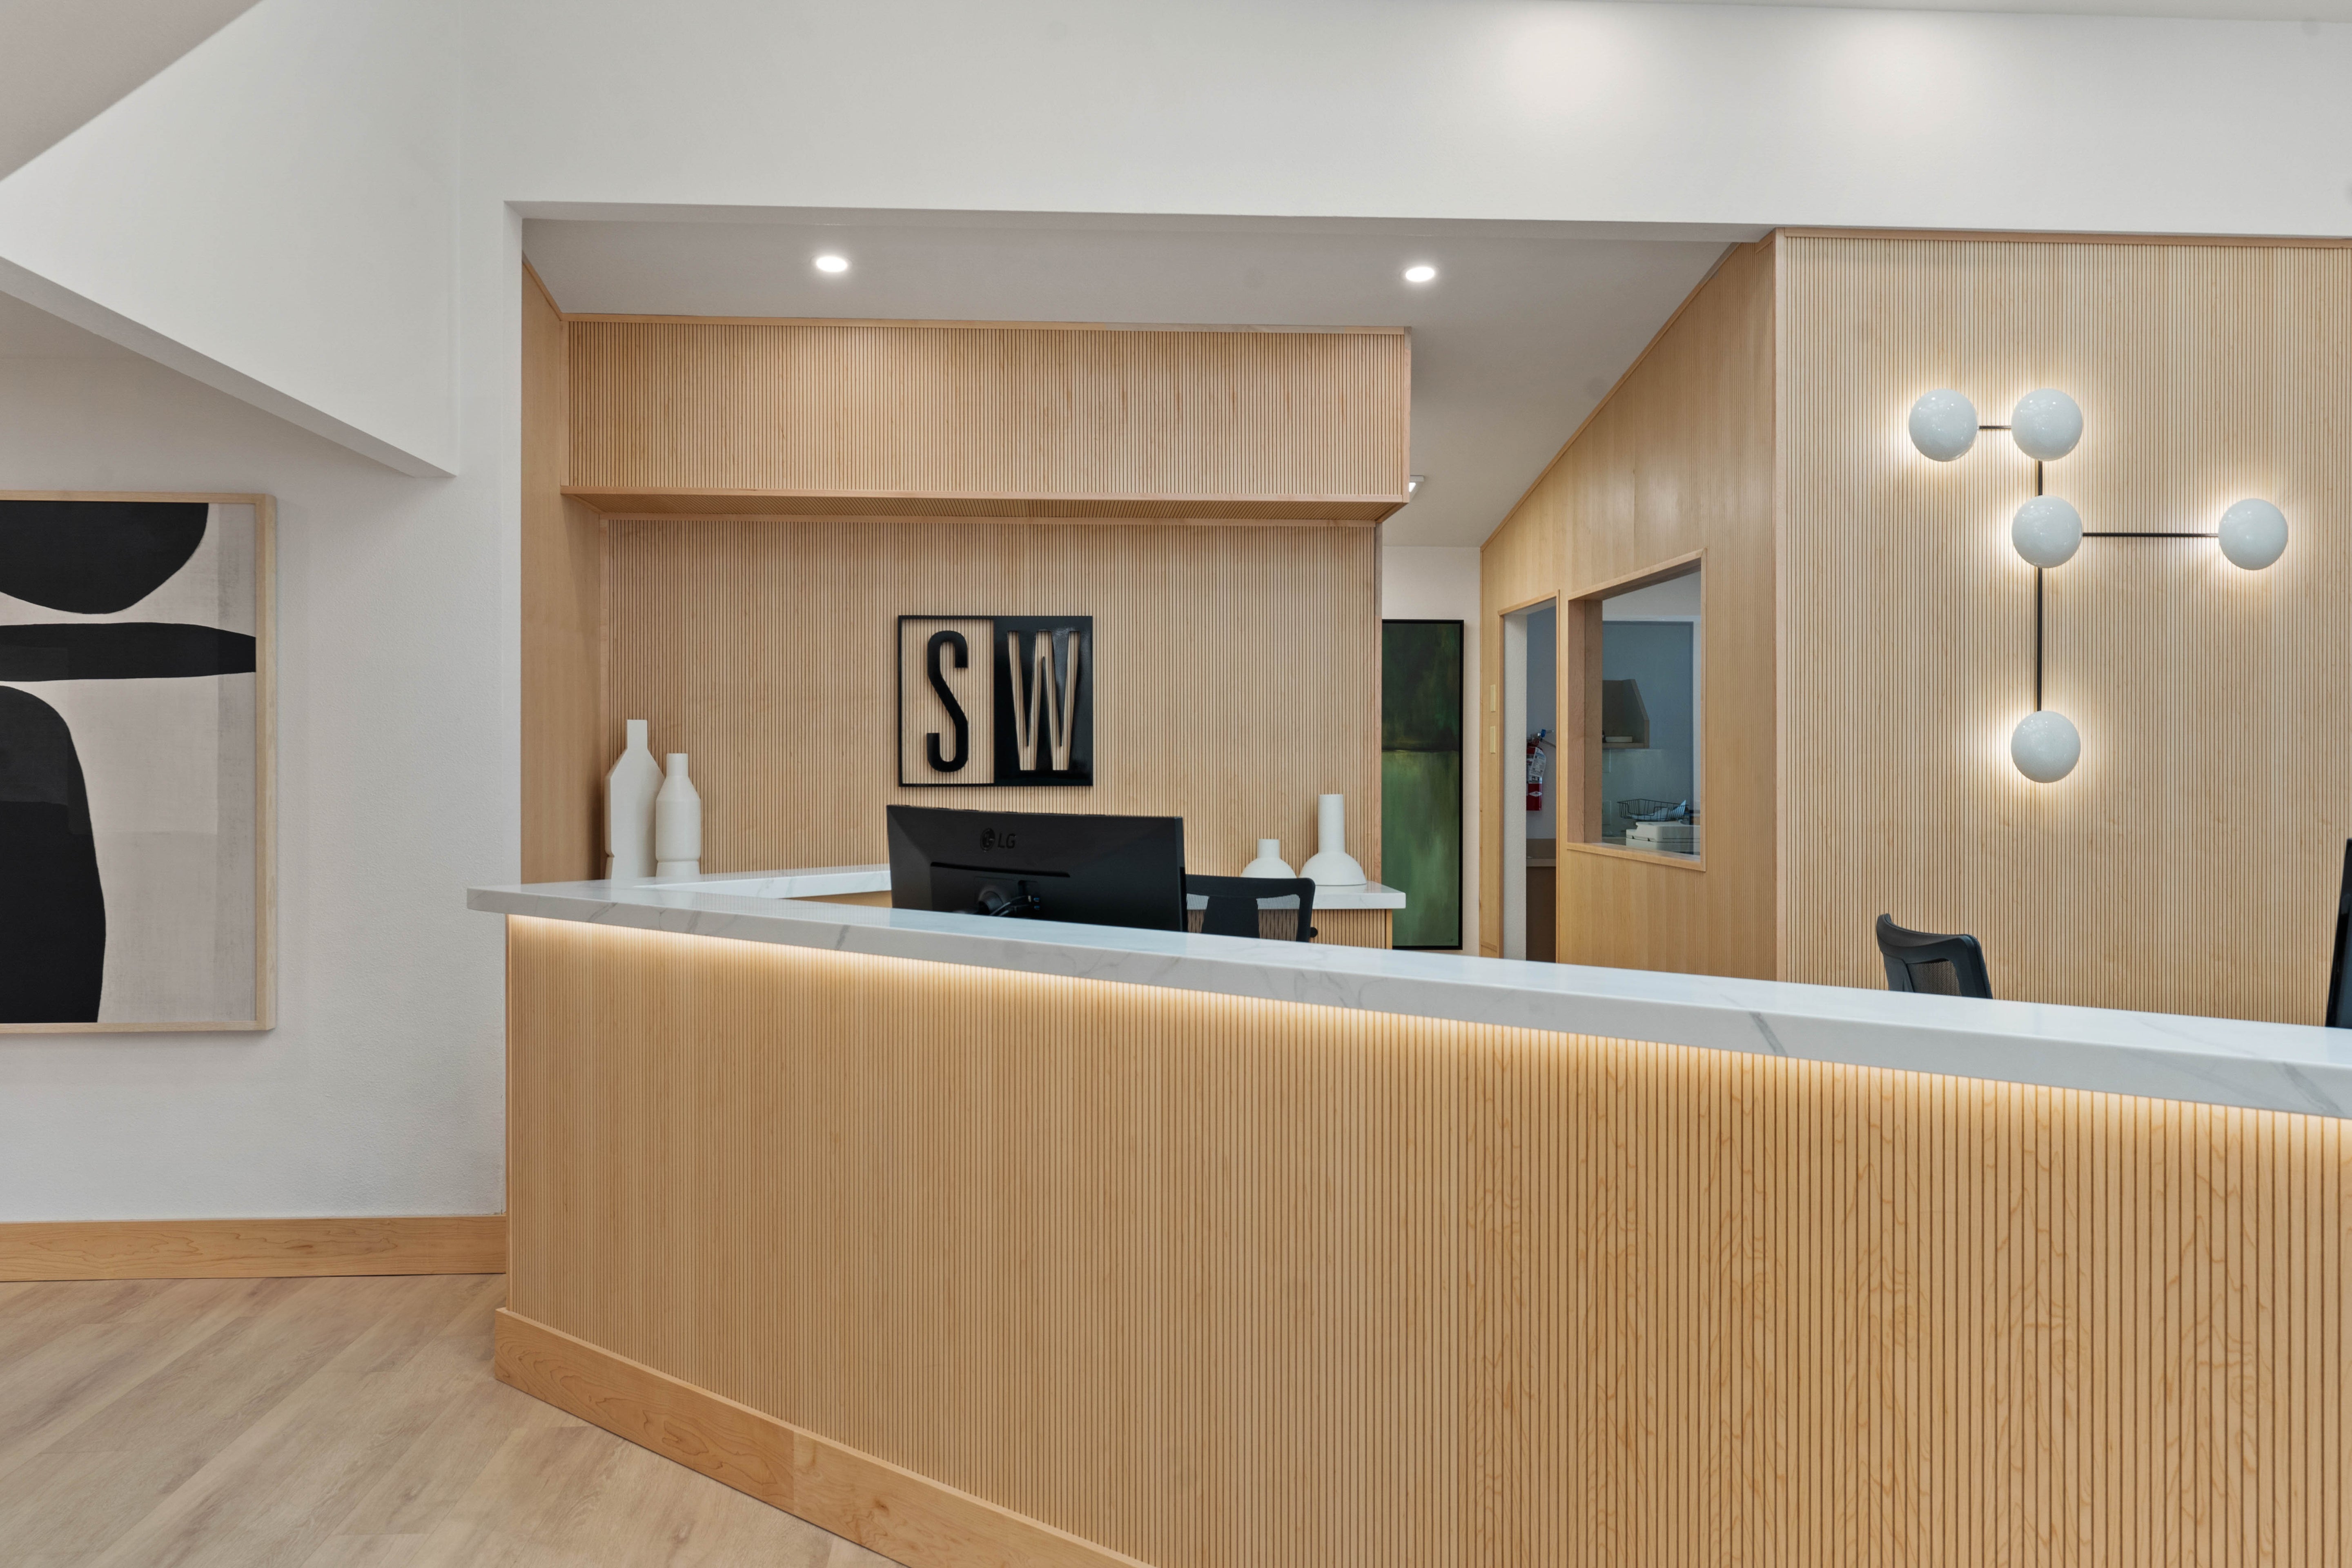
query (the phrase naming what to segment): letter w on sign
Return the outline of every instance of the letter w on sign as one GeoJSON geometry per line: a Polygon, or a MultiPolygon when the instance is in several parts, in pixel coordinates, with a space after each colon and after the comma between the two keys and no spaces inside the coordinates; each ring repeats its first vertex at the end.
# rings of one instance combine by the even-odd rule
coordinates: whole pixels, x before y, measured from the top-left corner
{"type": "Polygon", "coordinates": [[[1003,616],[907,615],[897,617],[897,783],[902,787],[1091,787],[1094,783],[1094,699],[1100,670],[1091,616],[1003,616]]]}
{"type": "Polygon", "coordinates": [[[1087,638],[1070,629],[1026,634],[1030,645],[1025,658],[1022,646],[1024,632],[1005,632],[1012,689],[1015,747],[1021,771],[1036,772],[1041,741],[1049,753],[1052,772],[1070,771],[1087,638]]]}

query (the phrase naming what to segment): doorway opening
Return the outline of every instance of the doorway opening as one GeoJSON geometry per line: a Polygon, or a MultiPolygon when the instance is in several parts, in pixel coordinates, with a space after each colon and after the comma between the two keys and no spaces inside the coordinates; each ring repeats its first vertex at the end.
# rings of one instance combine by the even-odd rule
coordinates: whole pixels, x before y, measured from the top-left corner
{"type": "Polygon", "coordinates": [[[1557,599],[1548,599],[1503,616],[1503,669],[1498,786],[1502,793],[1502,954],[1505,958],[1555,962],[1559,798],[1559,618],[1557,599]]]}

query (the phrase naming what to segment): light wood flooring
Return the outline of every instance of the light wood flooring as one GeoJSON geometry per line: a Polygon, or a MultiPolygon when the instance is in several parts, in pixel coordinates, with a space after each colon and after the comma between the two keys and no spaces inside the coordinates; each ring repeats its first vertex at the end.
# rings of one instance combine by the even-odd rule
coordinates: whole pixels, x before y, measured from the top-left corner
{"type": "Polygon", "coordinates": [[[493,1381],[490,1314],[505,1299],[502,1275],[0,1284],[0,1561],[12,1568],[568,1568],[573,1564],[773,1565],[777,1568],[889,1568],[885,1560],[493,1381]]]}

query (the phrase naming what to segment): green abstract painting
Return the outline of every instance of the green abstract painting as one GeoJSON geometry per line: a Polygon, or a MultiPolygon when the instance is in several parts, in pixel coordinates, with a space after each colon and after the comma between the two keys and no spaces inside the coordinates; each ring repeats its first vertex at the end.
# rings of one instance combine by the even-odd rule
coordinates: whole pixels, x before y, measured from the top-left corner
{"type": "Polygon", "coordinates": [[[1458,948],[1462,945],[1463,735],[1464,624],[1459,621],[1391,620],[1382,622],[1382,880],[1407,894],[1407,907],[1395,915],[1392,939],[1395,948],[1458,948]]]}

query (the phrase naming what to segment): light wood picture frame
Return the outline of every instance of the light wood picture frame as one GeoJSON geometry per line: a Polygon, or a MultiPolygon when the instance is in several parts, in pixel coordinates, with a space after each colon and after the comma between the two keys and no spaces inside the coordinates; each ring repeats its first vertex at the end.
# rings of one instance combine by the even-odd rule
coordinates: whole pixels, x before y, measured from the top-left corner
{"type": "Polygon", "coordinates": [[[13,950],[0,979],[0,1034],[266,1031],[275,1025],[275,500],[263,494],[0,490],[0,945],[13,950]]]}

